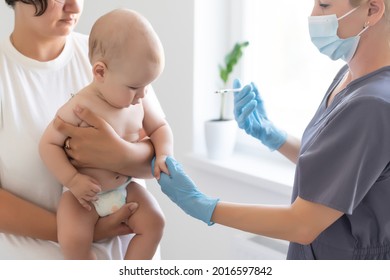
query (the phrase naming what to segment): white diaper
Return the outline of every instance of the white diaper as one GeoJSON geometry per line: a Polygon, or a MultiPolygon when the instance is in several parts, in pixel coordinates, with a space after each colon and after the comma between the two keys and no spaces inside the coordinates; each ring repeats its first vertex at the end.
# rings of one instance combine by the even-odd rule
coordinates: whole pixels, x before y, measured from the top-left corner
{"type": "Polygon", "coordinates": [[[131,179],[130,177],[125,183],[115,189],[109,191],[103,192],[98,194],[98,200],[93,202],[94,205],[97,212],[100,217],[103,217],[113,213],[122,207],[126,202],[127,192],[126,188],[129,183],[130,183],[131,179]]]}

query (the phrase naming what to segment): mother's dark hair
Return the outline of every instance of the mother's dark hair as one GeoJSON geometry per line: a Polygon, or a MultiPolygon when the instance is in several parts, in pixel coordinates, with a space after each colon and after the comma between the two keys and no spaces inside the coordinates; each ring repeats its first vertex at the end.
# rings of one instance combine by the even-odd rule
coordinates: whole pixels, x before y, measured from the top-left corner
{"type": "Polygon", "coordinates": [[[41,16],[46,11],[48,4],[48,0],[5,0],[6,3],[12,7],[14,7],[16,2],[21,2],[27,4],[33,5],[35,7],[36,13],[35,11],[35,16],[41,16]]]}

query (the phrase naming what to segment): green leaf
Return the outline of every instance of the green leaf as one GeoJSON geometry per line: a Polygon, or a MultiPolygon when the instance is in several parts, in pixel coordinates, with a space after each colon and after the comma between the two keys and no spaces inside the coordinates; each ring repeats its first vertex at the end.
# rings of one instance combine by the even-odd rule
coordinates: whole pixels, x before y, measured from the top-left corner
{"type": "Polygon", "coordinates": [[[219,66],[220,70],[220,77],[225,84],[228,80],[230,75],[233,71],[234,70],[234,66],[238,63],[243,54],[243,48],[247,47],[250,43],[247,41],[239,43],[239,42],[235,44],[232,50],[226,55],[224,60],[225,64],[225,66],[219,66]]]}

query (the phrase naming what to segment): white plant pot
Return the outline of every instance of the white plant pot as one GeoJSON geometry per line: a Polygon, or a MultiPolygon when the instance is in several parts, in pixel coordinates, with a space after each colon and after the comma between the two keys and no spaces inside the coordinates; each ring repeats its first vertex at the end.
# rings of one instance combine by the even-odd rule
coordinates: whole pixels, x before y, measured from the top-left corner
{"type": "Polygon", "coordinates": [[[237,124],[235,120],[211,120],[205,122],[205,134],[206,140],[207,154],[210,159],[217,160],[221,160],[226,159],[232,155],[235,146],[237,129],[237,124]]]}

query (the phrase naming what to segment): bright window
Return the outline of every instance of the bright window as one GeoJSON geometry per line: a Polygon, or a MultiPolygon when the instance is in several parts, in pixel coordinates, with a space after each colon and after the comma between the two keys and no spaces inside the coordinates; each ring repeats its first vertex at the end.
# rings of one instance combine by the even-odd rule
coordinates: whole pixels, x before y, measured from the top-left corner
{"type": "MultiPolygon", "coordinates": [[[[281,128],[293,135],[300,138],[304,129],[314,113],[336,73],[342,67],[343,63],[339,61],[335,62],[320,53],[310,41],[307,19],[311,12],[313,1],[284,1],[275,3],[274,1],[244,0],[242,1],[232,1],[232,10],[235,11],[233,20],[235,28],[240,29],[233,31],[233,34],[241,33],[241,39],[250,41],[250,46],[246,49],[243,57],[241,69],[241,77],[244,83],[254,81],[258,87],[270,119],[281,128]]],[[[249,140],[241,131],[238,142],[242,144],[249,140]]],[[[231,40],[236,41],[237,37],[231,40]]]]}

